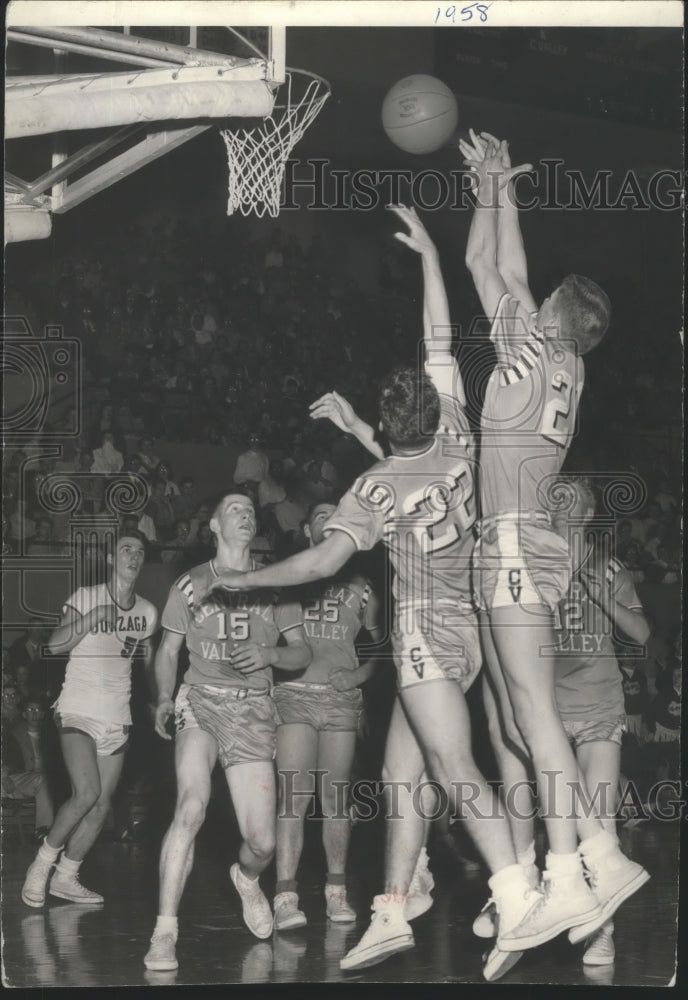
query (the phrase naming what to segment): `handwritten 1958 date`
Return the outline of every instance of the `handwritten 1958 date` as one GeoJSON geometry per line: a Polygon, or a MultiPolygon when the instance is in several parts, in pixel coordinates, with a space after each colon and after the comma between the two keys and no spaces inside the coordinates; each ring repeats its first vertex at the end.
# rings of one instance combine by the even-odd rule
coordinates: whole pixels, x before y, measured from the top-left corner
{"type": "Polygon", "coordinates": [[[445,7],[437,7],[435,20],[434,24],[447,24],[468,23],[476,19],[485,24],[488,19],[488,11],[492,4],[488,4],[475,2],[460,7],[456,5],[449,5],[445,7]]]}

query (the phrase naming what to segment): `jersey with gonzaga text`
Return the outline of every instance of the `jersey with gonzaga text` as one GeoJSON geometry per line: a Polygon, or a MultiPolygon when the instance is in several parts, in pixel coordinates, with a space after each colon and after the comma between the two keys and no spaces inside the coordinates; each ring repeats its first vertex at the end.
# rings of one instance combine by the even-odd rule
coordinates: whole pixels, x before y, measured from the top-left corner
{"type": "MultiPolygon", "coordinates": [[[[557,640],[555,668],[555,693],[560,714],[563,719],[574,721],[603,720],[625,715],[622,677],[615,651],[612,623],[596,603],[590,600],[584,585],[578,576],[574,576],[567,595],[561,600],[555,613],[555,625],[557,640]]],[[[630,573],[618,560],[611,558],[608,563],[597,567],[597,573],[607,586],[610,596],[629,609],[642,608],[630,573]]]]}
{"type": "Polygon", "coordinates": [[[483,517],[509,511],[547,509],[545,490],[562,467],[575,428],[577,409],[584,382],[583,361],[575,355],[572,344],[546,337],[535,326],[535,314],[530,314],[518,299],[506,293],[501,298],[490,334],[497,352],[497,364],[488,381],[481,419],[480,481],[481,485],[481,513],[483,517]]]}
{"type": "MultiPolygon", "coordinates": [[[[117,615],[114,625],[106,621],[101,621],[77,643],[71,652],[66,669],[65,679],[56,707],[58,711],[123,725],[131,724],[130,702],[131,688],[131,661],[139,643],[153,635],[157,624],[157,611],[149,601],[136,595],[131,609],[117,606],[117,615]]],[[[82,617],[97,606],[114,604],[106,583],[97,586],[79,589],[68,598],[62,610],[64,614],[74,608],[82,617]]]]}
{"type": "Polygon", "coordinates": [[[202,595],[218,576],[211,563],[205,563],[182,575],[171,587],[162,618],[162,625],[167,630],[185,635],[189,656],[189,667],[184,676],[184,683],[234,687],[268,688],[271,684],[273,668],[267,667],[245,675],[231,667],[229,660],[232,651],[243,644],[254,643],[266,646],[276,646],[280,635],[302,625],[302,612],[299,604],[282,602],[279,592],[274,590],[238,591],[220,590],[217,601],[209,599],[200,606],[196,604],[195,595],[202,595]]]}
{"type": "Polygon", "coordinates": [[[440,393],[441,411],[439,431],[426,451],[412,456],[393,455],[379,462],[359,478],[344,496],[326,526],[325,531],[340,530],[348,534],[360,550],[370,549],[381,539],[387,547],[395,573],[393,588],[398,613],[402,605],[417,606],[443,600],[471,599],[470,566],[474,541],[473,526],[476,518],[474,468],[471,456],[472,442],[469,425],[462,407],[456,401],[454,388],[458,374],[455,360],[445,365],[425,365],[440,393]]]}
{"type": "Polygon", "coordinates": [[[309,589],[302,599],[304,631],[313,652],[313,659],[302,678],[315,682],[326,681],[330,671],[339,668],[355,669],[358,665],[355,644],[355,639],[365,623],[365,611],[370,595],[370,586],[362,579],[358,582],[342,580],[332,580],[309,589]]]}

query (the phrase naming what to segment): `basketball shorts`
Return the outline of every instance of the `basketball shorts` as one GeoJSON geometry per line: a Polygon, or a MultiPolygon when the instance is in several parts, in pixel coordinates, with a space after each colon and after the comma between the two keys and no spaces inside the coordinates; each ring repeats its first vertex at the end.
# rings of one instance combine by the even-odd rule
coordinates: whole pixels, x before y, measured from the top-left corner
{"type": "Polygon", "coordinates": [[[566,735],[576,749],[584,743],[602,741],[613,742],[621,745],[623,734],[626,730],[626,716],[622,715],[606,719],[577,721],[561,719],[566,735]]]}
{"type": "Polygon", "coordinates": [[[552,527],[547,512],[510,513],[487,517],[480,522],[473,560],[474,594],[477,606],[484,611],[504,607],[541,605],[553,610],[568,590],[571,576],[568,543],[552,527]]]}
{"type": "Polygon", "coordinates": [[[181,684],[175,702],[175,731],[177,735],[189,729],[200,729],[214,737],[218,746],[218,757],[223,768],[243,763],[273,760],[275,754],[277,718],[274,703],[269,691],[260,689],[181,684]]]}
{"type": "Polygon", "coordinates": [[[358,687],[348,691],[339,692],[329,684],[302,682],[283,682],[274,688],[274,699],[280,725],[303,724],[310,726],[317,731],[358,731],[363,707],[362,691],[358,687]]]}
{"type": "Polygon", "coordinates": [[[476,615],[472,605],[458,601],[440,599],[430,604],[398,603],[392,642],[399,691],[424,682],[439,680],[453,680],[458,682],[464,692],[471,686],[481,667],[481,657],[476,615]]]}
{"type": "Polygon", "coordinates": [[[125,751],[131,726],[91,718],[72,713],[64,713],[56,709],[54,713],[55,724],[60,734],[79,733],[89,736],[95,741],[97,756],[111,756],[125,751]]]}

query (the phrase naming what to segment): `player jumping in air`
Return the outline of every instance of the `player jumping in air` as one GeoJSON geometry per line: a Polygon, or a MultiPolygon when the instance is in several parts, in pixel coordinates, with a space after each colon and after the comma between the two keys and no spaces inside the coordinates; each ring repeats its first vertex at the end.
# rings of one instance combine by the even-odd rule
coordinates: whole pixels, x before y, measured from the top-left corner
{"type": "MultiPolygon", "coordinates": [[[[490,136],[471,133],[472,145],[462,142],[461,149],[476,179],[477,199],[465,256],[486,316],[494,319],[491,334],[498,360],[487,386],[481,420],[481,518],[474,562],[483,651],[497,695],[503,729],[512,743],[528,752],[533,761],[549,844],[544,877],[546,889],[543,908],[550,911],[550,927],[568,930],[572,943],[591,935],[649,876],[641,867],[623,856],[614,837],[593,816],[575,815],[572,791],[580,774],[557,709],[554,688],[555,671],[553,613],[569,586],[569,552],[566,540],[556,533],[542,498],[541,485],[560,471],[571,441],[584,377],[582,356],[599,344],[609,324],[610,304],[604,292],[588,278],[570,274],[538,310],[528,285],[526,260],[519,224],[507,145],[490,136]],[[593,891],[586,880],[583,866],[596,872],[593,891]]],[[[531,934],[519,927],[519,936],[501,935],[500,948],[520,949],[548,939],[535,911],[531,934]]],[[[516,841],[519,856],[524,864],[535,861],[533,845],[516,841]]],[[[499,761],[507,788],[513,783],[506,754],[499,761]]],[[[524,827],[514,824],[515,837],[524,827]]]]}

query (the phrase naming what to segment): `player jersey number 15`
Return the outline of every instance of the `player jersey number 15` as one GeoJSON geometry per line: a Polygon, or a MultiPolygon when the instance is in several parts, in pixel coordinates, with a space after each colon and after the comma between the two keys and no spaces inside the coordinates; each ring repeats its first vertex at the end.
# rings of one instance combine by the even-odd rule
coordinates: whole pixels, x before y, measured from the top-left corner
{"type": "Polygon", "coordinates": [[[421,523],[413,525],[413,530],[424,551],[434,553],[441,551],[457,541],[471,528],[475,521],[474,491],[472,471],[467,463],[463,463],[450,472],[445,480],[427,484],[422,488],[407,494],[403,507],[405,515],[422,515],[421,523]]]}

